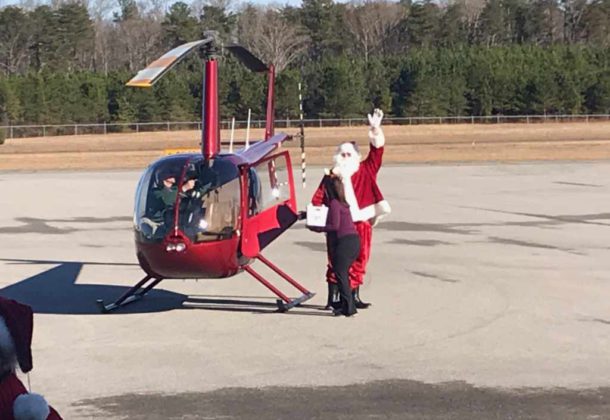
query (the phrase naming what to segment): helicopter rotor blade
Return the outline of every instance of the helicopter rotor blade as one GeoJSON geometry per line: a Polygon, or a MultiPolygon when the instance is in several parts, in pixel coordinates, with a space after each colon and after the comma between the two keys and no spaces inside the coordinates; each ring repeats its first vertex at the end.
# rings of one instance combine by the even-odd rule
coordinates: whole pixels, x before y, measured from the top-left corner
{"type": "Polygon", "coordinates": [[[153,85],[174,66],[184,59],[189,52],[201,46],[214,41],[214,38],[210,36],[203,39],[183,44],[169,51],[150,64],[144,69],[139,71],[126,85],[133,87],[150,87],[153,85]]]}
{"type": "Polygon", "coordinates": [[[237,58],[249,69],[254,72],[267,72],[269,69],[269,67],[263,63],[260,59],[247,49],[240,45],[234,44],[223,47],[229,51],[237,58]]]}

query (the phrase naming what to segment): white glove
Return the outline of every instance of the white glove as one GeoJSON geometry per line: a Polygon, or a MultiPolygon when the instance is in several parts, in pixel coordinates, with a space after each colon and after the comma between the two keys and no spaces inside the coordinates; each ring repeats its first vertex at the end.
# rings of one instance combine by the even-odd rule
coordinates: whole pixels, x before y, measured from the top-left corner
{"type": "Polygon", "coordinates": [[[385,138],[382,130],[381,129],[381,122],[383,118],[383,111],[380,109],[375,109],[372,115],[368,113],[368,119],[370,127],[369,132],[369,138],[372,145],[376,147],[383,147],[385,143],[385,138]]]}
{"type": "Polygon", "coordinates": [[[368,115],[368,119],[371,129],[377,129],[381,126],[381,122],[383,118],[383,111],[380,109],[376,109],[373,111],[373,115],[369,114],[368,115]]]}

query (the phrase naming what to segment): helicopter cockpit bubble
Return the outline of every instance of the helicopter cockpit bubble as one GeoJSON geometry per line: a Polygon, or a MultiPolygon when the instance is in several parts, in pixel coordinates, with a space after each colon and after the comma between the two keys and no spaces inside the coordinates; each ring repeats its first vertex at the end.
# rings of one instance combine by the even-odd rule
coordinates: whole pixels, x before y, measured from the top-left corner
{"type": "Polygon", "coordinates": [[[135,230],[141,241],[150,242],[158,242],[177,229],[187,236],[192,243],[220,240],[230,238],[238,227],[239,218],[240,188],[239,172],[235,164],[220,156],[206,161],[202,156],[179,155],[161,159],[151,166],[143,176],[138,187],[136,198],[135,230]]]}

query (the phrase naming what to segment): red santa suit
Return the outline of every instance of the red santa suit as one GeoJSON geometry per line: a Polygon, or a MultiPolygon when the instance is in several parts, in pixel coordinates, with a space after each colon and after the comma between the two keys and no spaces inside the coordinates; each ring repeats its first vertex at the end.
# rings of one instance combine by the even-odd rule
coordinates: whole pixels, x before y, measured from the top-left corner
{"type": "MultiPolygon", "coordinates": [[[[367,156],[361,163],[359,154],[355,143],[350,142],[341,144],[335,157],[336,165],[333,169],[333,173],[341,176],[344,186],[346,199],[350,207],[350,212],[360,238],[361,244],[360,254],[350,268],[350,284],[353,290],[363,284],[365,274],[371,251],[372,233],[372,227],[379,219],[391,211],[389,204],[384,198],[377,184],[377,175],[382,164],[385,140],[383,133],[380,128],[369,130],[370,148],[367,156]]],[[[323,179],[320,185],[312,197],[312,204],[317,206],[322,205],[328,205],[323,179]]],[[[328,282],[336,282],[332,269],[329,261],[326,276],[328,282]]]]}
{"type": "Polygon", "coordinates": [[[31,308],[18,302],[0,297],[0,419],[5,420],[61,420],[59,414],[47,404],[43,397],[37,394],[29,393],[19,378],[14,374],[17,363],[25,374],[32,369],[31,343],[33,326],[33,314],[31,308]]]}

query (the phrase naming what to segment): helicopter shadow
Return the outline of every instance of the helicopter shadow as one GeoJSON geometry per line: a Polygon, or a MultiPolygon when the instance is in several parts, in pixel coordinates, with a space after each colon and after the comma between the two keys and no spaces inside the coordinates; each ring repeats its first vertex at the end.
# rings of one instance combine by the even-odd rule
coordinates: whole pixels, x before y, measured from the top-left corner
{"type": "MultiPolygon", "coordinates": [[[[259,314],[275,314],[279,313],[278,307],[274,302],[234,299],[229,296],[219,296],[211,297],[203,295],[189,296],[184,303],[184,308],[217,311],[240,312],[247,312],[259,314]]],[[[327,316],[332,316],[331,312],[327,310],[321,305],[301,304],[289,311],[282,313],[284,315],[327,316]]],[[[243,299],[249,297],[239,297],[243,299]]],[[[264,300],[270,298],[260,298],[264,300]]]]}
{"type": "MultiPolygon", "coordinates": [[[[0,296],[18,301],[31,306],[35,313],[44,314],[83,315],[96,315],[101,314],[96,302],[99,298],[108,303],[112,302],[127,291],[130,287],[105,284],[78,284],[77,280],[84,265],[138,266],[137,264],[119,263],[79,262],[17,259],[0,259],[0,261],[15,264],[55,265],[56,266],[18,282],[0,289],[0,296]]],[[[252,298],[244,296],[234,300],[231,296],[200,296],[190,297],[186,295],[158,288],[150,290],[143,299],[115,310],[110,314],[127,314],[160,312],[178,309],[194,309],[267,314],[278,313],[275,303],[262,301],[246,300],[252,298]]],[[[322,315],[324,314],[297,311],[288,313],[306,315],[322,315]]],[[[300,305],[299,308],[318,309],[322,308],[314,305],[300,305]]]]}

